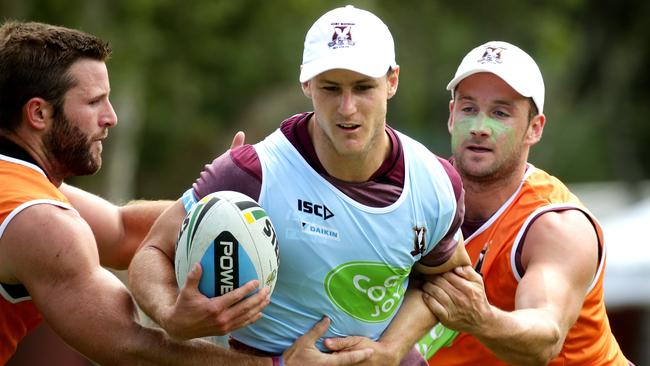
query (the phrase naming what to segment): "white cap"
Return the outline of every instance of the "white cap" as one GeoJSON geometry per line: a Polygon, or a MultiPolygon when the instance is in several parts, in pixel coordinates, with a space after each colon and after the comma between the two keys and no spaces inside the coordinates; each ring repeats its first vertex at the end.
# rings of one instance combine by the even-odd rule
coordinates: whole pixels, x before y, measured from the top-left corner
{"type": "Polygon", "coordinates": [[[323,72],[334,69],[348,69],[375,78],[385,75],[389,69],[397,67],[395,60],[395,52],[393,38],[387,26],[376,16],[370,12],[348,5],[345,7],[337,8],[326,13],[317,20],[307,33],[304,45],[303,60],[299,79],[301,83],[309,80],[323,72]]]}
{"type": "Polygon", "coordinates": [[[454,77],[447,86],[447,90],[451,91],[453,96],[454,89],[463,79],[473,74],[483,72],[493,73],[502,79],[516,91],[523,96],[532,98],[537,107],[539,113],[543,113],[545,90],[542,74],[536,62],[524,51],[510,43],[498,41],[490,41],[470,51],[463,59],[454,77]]]}

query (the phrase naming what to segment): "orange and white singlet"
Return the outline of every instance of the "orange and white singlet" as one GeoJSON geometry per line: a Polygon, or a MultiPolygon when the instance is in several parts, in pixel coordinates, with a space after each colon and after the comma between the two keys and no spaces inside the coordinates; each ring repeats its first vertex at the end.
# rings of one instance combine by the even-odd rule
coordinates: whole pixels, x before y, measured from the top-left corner
{"type": "MultiPolygon", "coordinates": [[[[550,365],[629,365],[611,331],[605,308],[603,294],[603,275],[605,264],[605,248],[602,231],[598,222],[560,180],[529,164],[527,171],[519,188],[511,197],[496,213],[465,241],[467,250],[475,264],[483,247],[488,244],[481,270],[488,300],[493,305],[505,311],[513,311],[515,306],[515,294],[518,284],[524,273],[520,260],[522,249],[526,234],[534,220],[546,212],[578,209],[588,217],[597,233],[600,245],[598,270],[585,298],[579,317],[568,333],[563,347],[559,355],[551,361],[550,365]]],[[[430,365],[506,365],[470,334],[460,333],[451,342],[437,350],[428,360],[430,365]]],[[[443,334],[440,327],[427,336],[434,338],[443,334]]],[[[421,352],[426,350],[420,341],[421,352]]],[[[568,256],[571,249],[567,248],[568,256]]]]}
{"type": "MultiPolygon", "coordinates": [[[[0,239],[11,221],[16,215],[26,208],[37,204],[51,204],[70,209],[69,201],[62,194],[48,179],[42,169],[37,166],[24,152],[15,146],[7,147],[7,142],[3,139],[0,154],[0,239]],[[11,156],[6,155],[8,150],[12,152],[11,156]]],[[[39,325],[42,320],[41,315],[34,305],[28,292],[22,285],[18,284],[13,285],[0,283],[0,365],[5,364],[14,353],[18,343],[25,335],[39,325]]],[[[3,245],[13,245],[6,241],[3,245]]]]}

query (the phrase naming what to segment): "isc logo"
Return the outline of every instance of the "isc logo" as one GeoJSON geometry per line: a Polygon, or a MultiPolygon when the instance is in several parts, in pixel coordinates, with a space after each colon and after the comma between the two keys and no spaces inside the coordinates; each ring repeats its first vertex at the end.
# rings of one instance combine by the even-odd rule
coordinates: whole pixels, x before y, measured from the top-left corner
{"type": "Polygon", "coordinates": [[[326,220],[334,216],[334,213],[329,210],[325,205],[320,205],[298,199],[298,210],[308,214],[313,214],[317,216],[321,217],[326,220]]]}

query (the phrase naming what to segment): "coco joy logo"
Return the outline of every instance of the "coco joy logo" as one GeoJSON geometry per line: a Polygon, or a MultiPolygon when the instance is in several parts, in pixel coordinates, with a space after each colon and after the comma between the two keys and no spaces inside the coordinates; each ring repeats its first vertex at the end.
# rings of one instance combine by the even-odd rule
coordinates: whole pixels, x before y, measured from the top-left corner
{"type": "Polygon", "coordinates": [[[359,320],[372,323],[385,321],[394,314],[403,297],[405,290],[403,284],[409,273],[409,269],[401,269],[377,262],[349,262],[335,268],[327,274],[324,284],[325,291],[332,302],[340,309],[349,315],[359,320]]]}

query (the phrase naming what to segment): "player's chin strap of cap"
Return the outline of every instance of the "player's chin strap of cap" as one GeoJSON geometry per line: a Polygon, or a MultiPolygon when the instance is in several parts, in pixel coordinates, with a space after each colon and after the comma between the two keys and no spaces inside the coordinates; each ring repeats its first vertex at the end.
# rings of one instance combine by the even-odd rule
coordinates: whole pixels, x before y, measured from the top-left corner
{"type": "Polygon", "coordinates": [[[280,356],[276,356],[272,357],[273,366],[285,366],[283,357],[281,354],[280,356]]]}

